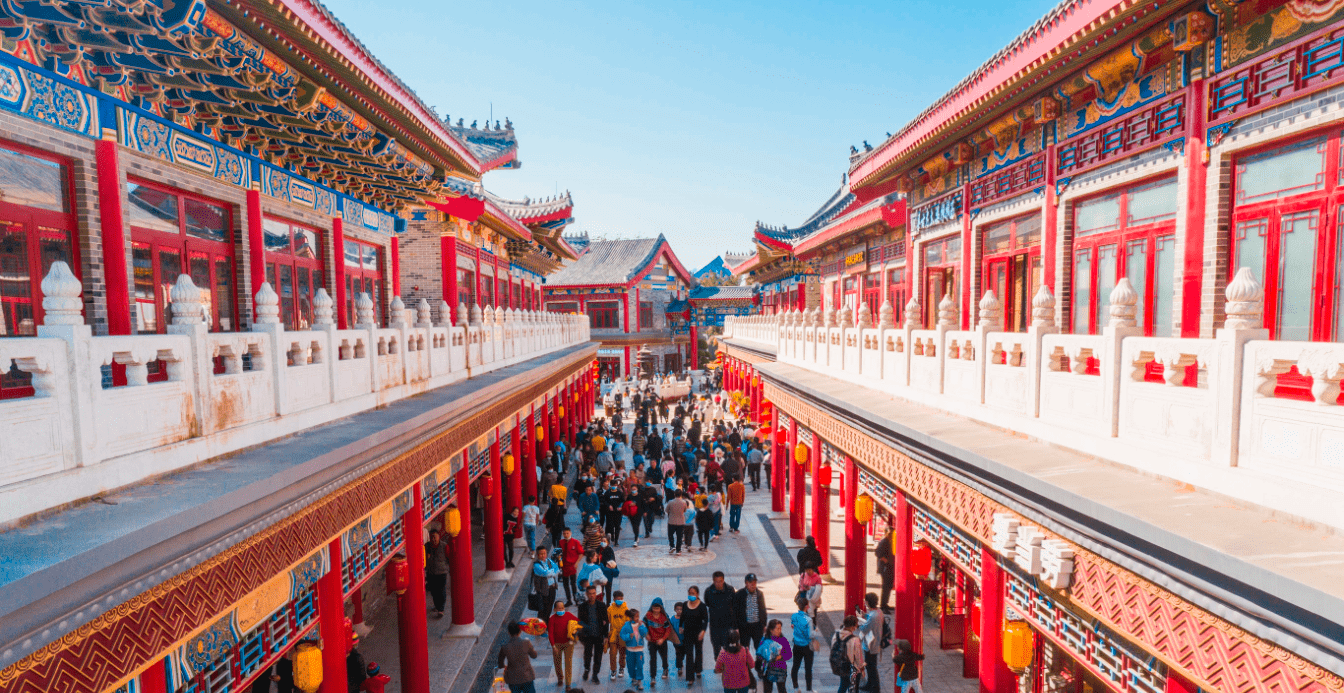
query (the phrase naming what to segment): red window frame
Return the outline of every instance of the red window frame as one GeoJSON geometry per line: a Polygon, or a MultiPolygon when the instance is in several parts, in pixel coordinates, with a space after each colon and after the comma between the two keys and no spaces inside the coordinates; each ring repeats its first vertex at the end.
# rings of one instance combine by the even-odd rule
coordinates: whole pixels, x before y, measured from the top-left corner
{"type": "Polygon", "coordinates": [[[984,286],[993,290],[1002,307],[1002,330],[1010,332],[1025,332],[1030,323],[1031,301],[1040,286],[1042,273],[1041,242],[1043,230],[1041,215],[1039,211],[984,225],[980,229],[984,286]],[[991,247],[991,237],[1002,230],[1007,232],[1006,246],[991,247]]]}
{"type": "Polygon", "coordinates": [[[202,292],[202,300],[209,315],[206,328],[212,332],[229,332],[239,330],[237,297],[238,293],[235,234],[232,204],[187,192],[152,182],[128,178],[128,205],[134,205],[134,193],[141,188],[174,200],[177,230],[171,231],[138,225],[132,220],[131,226],[134,281],[131,298],[137,309],[137,333],[165,333],[170,320],[171,289],[178,276],[164,276],[169,256],[176,254],[178,274],[188,274],[202,292]],[[224,238],[220,240],[205,239],[188,233],[188,206],[202,205],[219,210],[222,215],[224,238]],[[154,324],[147,328],[140,311],[154,310],[154,324]]]}
{"type": "Polygon", "coordinates": [[[1319,130],[1236,154],[1232,167],[1231,194],[1233,206],[1230,234],[1229,282],[1243,264],[1249,266],[1264,288],[1264,324],[1273,339],[1305,339],[1311,341],[1344,341],[1344,304],[1341,283],[1344,273],[1338,266],[1344,259],[1344,231],[1339,227],[1344,220],[1344,169],[1340,130],[1336,127],[1328,130],[1319,130]],[[1315,189],[1287,189],[1259,195],[1264,199],[1248,200],[1241,189],[1248,163],[1309,148],[1312,141],[1317,141],[1322,164],[1315,189]],[[1313,264],[1310,276],[1309,307],[1305,325],[1285,328],[1285,292],[1290,282],[1288,268],[1304,271],[1289,254],[1289,242],[1308,242],[1312,243],[1313,264]],[[1259,260],[1242,258],[1251,252],[1248,241],[1262,247],[1259,260]],[[1298,229],[1309,231],[1304,236],[1288,236],[1301,221],[1307,223],[1298,229]],[[1252,232],[1259,236],[1258,242],[1247,237],[1252,232]]]}
{"type": "MultiPolygon", "coordinates": [[[[82,269],[79,256],[78,227],[72,192],[74,188],[73,169],[69,159],[0,139],[0,147],[13,153],[57,166],[64,212],[0,200],[0,245],[17,244],[12,253],[0,249],[0,259],[13,266],[0,265],[0,323],[1,337],[35,336],[37,327],[44,323],[41,284],[55,260],[65,260],[76,277],[82,281],[82,269]],[[65,244],[64,258],[53,252],[57,247],[43,241],[65,244]],[[31,323],[31,332],[23,322],[13,320],[22,312],[31,323]]],[[[18,369],[16,365],[5,363],[0,374],[0,400],[32,396],[31,375],[18,369]]]]}
{"type": "Polygon", "coordinates": [[[475,302],[474,294],[475,282],[475,275],[473,270],[457,268],[458,294],[458,301],[469,309],[475,302]]]}
{"type": "Polygon", "coordinates": [[[353,239],[346,238],[342,251],[342,261],[344,265],[344,273],[347,320],[347,325],[353,326],[357,324],[357,312],[355,306],[358,293],[369,293],[373,303],[374,317],[374,324],[383,325],[385,294],[382,281],[385,252],[381,246],[353,239]]]}
{"type": "Polygon", "coordinates": [[[321,231],[310,226],[275,217],[266,216],[263,220],[263,235],[266,245],[265,255],[266,279],[280,298],[281,319],[287,330],[307,330],[311,328],[314,318],[312,306],[312,299],[318,288],[325,288],[323,266],[323,236],[321,231]],[[282,245],[274,237],[283,231],[286,242],[282,245]],[[311,257],[305,257],[300,251],[311,245],[311,257]]]}
{"type": "Polygon", "coordinates": [[[882,273],[878,271],[863,276],[863,301],[868,305],[870,316],[870,320],[875,323],[882,300],[882,273]]]}
{"type": "Polygon", "coordinates": [[[637,329],[641,330],[654,327],[653,309],[653,303],[649,301],[640,301],[638,307],[638,317],[639,319],[637,329]]]}
{"type": "Polygon", "coordinates": [[[620,329],[619,314],[620,301],[594,301],[585,303],[585,311],[590,319],[590,328],[595,329],[620,329]]]}
{"type": "MultiPolygon", "coordinates": [[[[1129,214],[1133,194],[1177,183],[1176,176],[1168,174],[1142,180],[1083,198],[1074,203],[1072,210],[1074,220],[1071,259],[1067,269],[1071,276],[1070,326],[1074,334],[1098,334],[1110,319],[1099,309],[1103,303],[1109,306],[1109,288],[1104,299],[1100,296],[1103,261],[1115,263],[1112,285],[1124,277],[1129,277],[1139,295],[1139,325],[1145,336],[1153,336],[1158,320],[1158,281],[1173,282],[1169,297],[1174,296],[1174,276],[1159,276],[1157,258],[1159,250],[1174,253],[1175,230],[1177,207],[1174,202],[1170,213],[1141,219],[1130,219],[1129,214]],[[1091,229],[1080,229],[1078,223],[1079,212],[1087,203],[1115,198],[1118,205],[1117,218],[1113,228],[1099,227],[1104,230],[1087,233],[1091,229]],[[1087,261],[1087,276],[1077,277],[1080,259],[1087,261]],[[1142,273],[1142,282],[1135,282],[1135,273],[1142,273]],[[1135,255],[1142,264],[1135,264],[1135,255]]],[[[1168,325],[1174,317],[1168,313],[1165,320],[1168,325]]]]}
{"type": "Polygon", "coordinates": [[[546,312],[565,313],[575,313],[579,312],[579,303],[576,301],[561,301],[559,302],[548,302],[546,305],[546,312]]]}
{"type": "Polygon", "coordinates": [[[887,270],[887,287],[888,295],[893,306],[894,321],[897,326],[902,325],[904,321],[904,309],[908,299],[908,292],[905,282],[905,276],[906,268],[900,267],[887,270]]]}
{"type": "Polygon", "coordinates": [[[961,237],[958,233],[924,243],[921,250],[924,261],[923,272],[923,282],[925,305],[923,305],[925,329],[936,329],[938,314],[938,306],[944,295],[950,294],[960,306],[959,288],[961,279],[960,272],[962,252],[961,237]]]}
{"type": "Polygon", "coordinates": [[[492,276],[482,273],[480,282],[481,290],[480,304],[482,308],[493,308],[495,304],[495,293],[494,289],[495,281],[492,276]]]}

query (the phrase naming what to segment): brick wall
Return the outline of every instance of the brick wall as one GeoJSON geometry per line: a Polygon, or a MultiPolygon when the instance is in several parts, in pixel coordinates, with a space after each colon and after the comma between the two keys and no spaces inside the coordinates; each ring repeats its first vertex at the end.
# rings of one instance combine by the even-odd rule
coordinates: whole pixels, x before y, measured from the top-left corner
{"type": "MultiPolygon", "coordinates": [[[[435,309],[444,298],[444,291],[442,275],[442,235],[452,231],[451,224],[443,218],[442,213],[436,211],[428,214],[429,219],[421,221],[407,221],[406,232],[400,235],[399,246],[402,298],[408,307],[413,307],[422,299],[427,300],[435,309]]],[[[455,281],[457,271],[454,267],[452,274],[455,281]]]]}

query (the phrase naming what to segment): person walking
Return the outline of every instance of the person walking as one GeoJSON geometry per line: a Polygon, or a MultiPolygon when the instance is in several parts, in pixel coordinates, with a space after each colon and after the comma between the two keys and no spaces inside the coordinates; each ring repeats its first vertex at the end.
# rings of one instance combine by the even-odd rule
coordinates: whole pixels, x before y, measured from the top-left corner
{"type": "Polygon", "coordinates": [[[643,520],[644,506],[641,501],[641,490],[644,486],[640,485],[631,488],[626,495],[621,512],[628,520],[631,526],[634,547],[639,547],[640,531],[643,520]]]}
{"type": "Polygon", "coordinates": [[[608,607],[602,600],[598,589],[590,584],[586,589],[586,600],[579,606],[577,615],[580,626],[578,637],[583,646],[583,655],[584,673],[581,680],[597,683],[600,679],[600,673],[604,645],[608,637],[608,607]]]}
{"type": "Polygon", "coordinates": [[[544,518],[544,522],[551,535],[552,546],[558,546],[562,538],[562,533],[566,525],[566,521],[565,517],[567,510],[564,500],[556,499],[549,506],[544,518]]]}
{"type": "Polygon", "coordinates": [[[708,622],[708,611],[699,597],[699,588],[691,585],[688,589],[687,601],[682,612],[681,623],[683,634],[682,640],[685,657],[685,674],[687,688],[692,687],[698,675],[703,675],[703,641],[708,622]]]}
{"type": "Polygon", "coordinates": [[[820,571],[822,563],[822,557],[820,552],[816,545],[815,537],[809,535],[806,538],[806,545],[799,550],[797,556],[797,561],[800,572],[805,570],[810,567],[820,571]]]}
{"type": "Polygon", "coordinates": [[[815,625],[822,597],[823,583],[815,568],[810,567],[802,572],[799,583],[799,594],[805,597],[808,603],[808,610],[815,625]]]}
{"type": "Polygon", "coordinates": [[[754,667],[754,660],[749,649],[742,646],[739,634],[735,631],[729,631],[723,650],[715,659],[715,672],[721,675],[725,693],[747,693],[751,688],[752,671],[754,667]]]}
{"type": "Polygon", "coordinates": [[[577,616],[565,610],[565,604],[557,600],[554,604],[554,613],[547,621],[547,632],[552,651],[557,685],[563,689],[568,689],[572,682],[573,667],[572,662],[578,624],[577,616]]]}
{"type": "Polygon", "coordinates": [[[877,668],[878,659],[883,647],[881,639],[886,626],[884,614],[878,609],[878,596],[874,593],[868,593],[863,604],[856,608],[856,619],[859,625],[859,631],[865,659],[865,669],[869,675],[862,689],[871,693],[880,693],[880,677],[877,668]]]}
{"type": "Polygon", "coordinates": [[[858,622],[856,616],[849,614],[844,617],[841,630],[837,631],[831,640],[831,663],[833,673],[841,677],[838,693],[847,693],[852,688],[857,689],[857,684],[864,674],[865,662],[863,651],[857,632],[858,622]]]}
{"type": "Polygon", "coordinates": [[[745,487],[740,478],[735,476],[727,487],[727,500],[729,507],[729,529],[731,533],[740,533],[740,526],[742,510],[745,500],[745,487]]]}
{"type": "Polygon", "coordinates": [[[449,568],[447,550],[447,543],[442,541],[442,536],[438,530],[430,531],[430,539],[425,545],[425,559],[426,581],[428,590],[431,594],[435,616],[439,618],[443,617],[447,594],[446,589],[449,568]]]}
{"type": "Polygon", "coordinates": [[[732,586],[726,583],[725,574],[721,571],[715,571],[712,575],[712,584],[704,591],[704,600],[709,612],[710,638],[716,662],[722,648],[728,640],[728,634],[736,628],[736,621],[733,603],[735,590],[732,586]]]}
{"type": "Polygon", "coordinates": [[[663,665],[663,680],[669,679],[668,641],[679,644],[670,616],[665,610],[661,598],[654,597],[642,621],[648,630],[649,676],[651,689],[656,688],[657,682],[657,669],[658,659],[661,655],[663,665]]]}
{"type": "Polygon", "coordinates": [[[645,651],[649,641],[649,630],[639,619],[639,610],[631,608],[625,612],[626,622],[619,633],[623,646],[628,671],[636,691],[643,691],[644,663],[645,651]]]}
{"type": "Polygon", "coordinates": [[[675,667],[678,679],[682,677],[685,657],[685,647],[684,630],[681,624],[681,620],[686,607],[686,602],[675,602],[670,620],[672,626],[672,631],[674,635],[675,667]]]}
{"type": "Polygon", "coordinates": [[[746,464],[752,486],[752,491],[758,491],[761,484],[761,470],[764,460],[764,454],[762,451],[760,441],[754,440],[749,443],[749,449],[746,455],[746,464]]]}
{"type": "Polygon", "coordinates": [[[609,667],[610,681],[619,678],[624,678],[627,660],[624,641],[621,636],[621,632],[628,619],[627,613],[628,609],[621,591],[614,591],[612,601],[607,610],[609,627],[609,634],[607,646],[609,657],[609,667]]]}
{"type": "Polygon", "coordinates": [[[584,545],[577,539],[573,538],[571,528],[565,527],[562,531],[562,539],[554,548],[555,558],[561,569],[560,578],[566,597],[565,602],[566,606],[572,606],[578,599],[577,581],[576,576],[584,555],[584,545]]]}
{"type": "Polygon", "coordinates": [[[521,637],[521,626],[516,622],[511,622],[507,628],[511,639],[500,650],[497,661],[497,667],[504,670],[503,675],[504,682],[509,686],[511,693],[535,693],[535,674],[531,663],[538,655],[531,641],[521,637]]]}
{"type": "Polygon", "coordinates": [[[911,644],[908,640],[900,639],[895,642],[896,650],[893,656],[893,661],[898,668],[897,677],[897,685],[902,693],[923,693],[919,677],[919,662],[924,661],[925,655],[913,651],[911,644]]]}
{"type": "Polygon", "coordinates": [[[503,535],[505,558],[505,568],[510,569],[514,568],[515,548],[515,541],[522,532],[520,523],[521,515],[519,508],[515,507],[510,509],[504,520],[503,535]]]}
{"type": "Polygon", "coordinates": [[[876,544],[875,553],[877,565],[876,569],[881,579],[881,610],[886,613],[893,613],[890,604],[890,597],[893,590],[895,574],[895,564],[893,550],[894,535],[892,528],[888,527],[882,539],[876,544]]]}
{"type": "Polygon", "coordinates": [[[813,641],[813,620],[808,613],[808,602],[806,598],[800,595],[794,599],[798,610],[791,616],[792,636],[792,651],[794,655],[791,676],[795,691],[799,690],[798,676],[800,664],[805,671],[806,693],[812,693],[814,656],[813,641]]]}
{"type": "Polygon", "coordinates": [[[757,577],[754,573],[746,574],[743,587],[734,594],[734,613],[737,623],[737,627],[744,645],[749,645],[754,649],[758,648],[764,634],[764,627],[767,621],[767,609],[763,593],[758,588],[757,577]]]}
{"type": "Polygon", "coordinates": [[[762,678],[764,683],[764,693],[772,693],[776,690],[780,693],[786,693],[787,665],[792,656],[792,648],[782,632],[782,623],[777,619],[771,619],[766,626],[764,638],[757,652],[758,658],[766,662],[763,668],[762,678]]]}
{"type": "Polygon", "coordinates": [[[680,554],[681,550],[686,516],[689,505],[680,491],[675,491],[670,501],[666,504],[665,509],[667,520],[669,554],[674,553],[680,554]]]}
{"type": "Polygon", "coordinates": [[[537,606],[538,618],[544,621],[549,618],[551,609],[555,601],[560,570],[559,566],[549,558],[549,550],[543,547],[538,549],[533,567],[532,586],[533,593],[537,595],[537,606]]]}
{"type": "Polygon", "coordinates": [[[715,522],[715,515],[710,508],[710,504],[707,498],[696,505],[702,505],[697,509],[695,520],[697,532],[699,538],[700,548],[701,552],[707,552],[711,537],[714,530],[715,522]]]}
{"type": "Polygon", "coordinates": [[[522,525],[525,538],[527,542],[528,550],[529,554],[535,553],[536,547],[536,529],[538,521],[541,516],[541,510],[537,504],[537,500],[535,496],[529,496],[527,503],[522,509],[522,525]]]}

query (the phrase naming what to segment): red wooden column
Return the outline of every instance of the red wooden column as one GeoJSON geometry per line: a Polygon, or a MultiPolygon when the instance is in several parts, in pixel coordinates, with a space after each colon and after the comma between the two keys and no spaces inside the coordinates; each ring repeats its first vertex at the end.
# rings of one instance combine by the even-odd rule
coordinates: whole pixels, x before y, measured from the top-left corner
{"type": "MultiPolygon", "coordinates": [[[[894,570],[895,577],[894,584],[895,598],[893,631],[896,638],[910,640],[913,644],[915,632],[922,627],[922,619],[916,621],[910,605],[919,601],[916,595],[918,584],[913,576],[910,560],[910,551],[913,539],[913,510],[903,493],[898,493],[892,519],[894,526],[893,538],[894,570]]],[[[982,649],[986,646],[982,642],[982,649]]]]}
{"type": "Polygon", "coordinates": [[[397,236],[393,235],[390,240],[390,260],[391,288],[393,296],[400,296],[399,249],[399,241],[397,236]]]}
{"type": "Polygon", "coordinates": [[[1165,693],[1199,693],[1200,688],[1175,672],[1168,669],[1168,672],[1165,689],[1165,693]]]}
{"type": "Polygon", "coordinates": [[[1052,293],[1057,293],[1055,283],[1057,274],[1056,259],[1056,251],[1059,241],[1058,214],[1058,197],[1055,186],[1057,179],[1057,144],[1051,143],[1045,149],[1045,202],[1043,209],[1041,249],[1042,269],[1042,284],[1049,287],[1052,293]]]}
{"type": "Polygon", "coordinates": [[[851,613],[853,608],[862,602],[866,589],[867,548],[865,527],[857,520],[853,511],[859,494],[858,473],[858,465],[856,459],[846,456],[844,476],[843,505],[845,512],[845,564],[844,587],[845,600],[843,613],[851,613]]]}
{"type": "Polygon", "coordinates": [[[812,523],[811,532],[821,556],[821,566],[818,573],[829,574],[829,528],[830,494],[828,488],[819,483],[823,446],[822,440],[814,429],[813,434],[813,446],[811,459],[812,501],[812,523]]]}
{"type": "Polygon", "coordinates": [[[490,445],[488,469],[491,496],[486,499],[484,511],[484,531],[486,546],[486,579],[507,579],[504,563],[503,530],[503,478],[501,466],[501,455],[498,426],[496,429],[496,440],[490,445]]]}
{"type": "MultiPolygon", "coordinates": [[[[427,641],[424,538],[423,533],[423,514],[421,484],[412,484],[412,505],[402,517],[403,542],[410,576],[408,590],[398,598],[398,616],[402,693],[429,693],[429,674],[427,641]]],[[[339,667],[344,678],[344,652],[339,667]]],[[[324,667],[324,674],[333,669],[324,667]]],[[[346,687],[340,687],[337,692],[344,691],[346,687]]]]}
{"type": "MultiPolygon", "coordinates": [[[[559,417],[559,407],[558,392],[551,394],[550,400],[551,405],[547,414],[547,433],[545,450],[548,452],[554,449],[554,444],[560,438],[559,417]]],[[[558,471],[559,461],[556,461],[558,471]]]]}
{"type": "MultiPolygon", "coordinates": [[[[522,454],[523,447],[520,441],[520,437],[523,427],[516,423],[519,415],[515,415],[515,424],[509,433],[510,437],[510,446],[506,452],[514,458],[513,473],[505,475],[505,486],[504,511],[507,516],[514,509],[521,510],[524,490],[523,485],[523,473],[524,469],[522,454]]],[[[519,519],[519,530],[521,530],[521,515],[519,519]]]]}
{"type": "Polygon", "coordinates": [[[340,537],[329,542],[329,570],[318,580],[317,589],[319,632],[322,640],[323,680],[319,693],[346,693],[348,687],[347,682],[345,663],[349,645],[345,632],[344,621],[345,616],[342,580],[342,565],[343,557],[340,537]]]}
{"type": "Polygon", "coordinates": [[[982,548],[981,613],[979,665],[980,692],[985,693],[1013,693],[1016,689],[1016,677],[1002,660],[1002,632],[1005,611],[1006,589],[1005,575],[997,562],[997,556],[989,548],[982,548]]]}
{"type": "Polygon", "coordinates": [[[970,328],[974,298],[971,277],[975,276],[974,265],[977,255],[971,251],[975,247],[974,240],[974,232],[970,210],[970,184],[968,180],[963,186],[962,193],[962,218],[963,222],[962,239],[961,295],[958,300],[960,330],[969,330],[970,328]]]}
{"type": "Polygon", "coordinates": [[[798,425],[796,419],[791,422],[787,465],[790,471],[790,539],[801,542],[805,536],[804,477],[804,466],[797,463],[793,456],[799,443],[798,425]]]}
{"type": "Polygon", "coordinates": [[[128,252],[123,213],[117,144],[114,139],[102,139],[95,142],[95,162],[98,181],[98,196],[105,282],[108,329],[108,335],[131,335],[130,290],[127,260],[128,252]]]}
{"type": "Polygon", "coordinates": [[[346,299],[345,295],[343,219],[339,216],[332,219],[332,250],[331,275],[335,290],[333,295],[336,311],[336,322],[339,329],[347,329],[346,299]]]}
{"type": "Polygon", "coordinates": [[[250,306],[261,285],[265,280],[265,248],[263,226],[263,214],[261,206],[260,191],[256,189],[250,189],[245,192],[245,204],[246,226],[249,249],[248,265],[251,277],[250,286],[250,292],[245,304],[250,306]]]}
{"type": "MultiPolygon", "coordinates": [[[[144,670],[139,677],[139,693],[167,693],[166,668],[165,660],[158,660],[155,664],[144,670]]],[[[1196,693],[1196,691],[1190,691],[1190,693],[1196,693]]]]}
{"type": "Polygon", "coordinates": [[[771,434],[769,443],[772,447],[770,476],[771,484],[771,508],[774,513],[785,512],[785,503],[786,471],[790,465],[788,457],[787,442],[781,444],[780,437],[783,432],[779,424],[780,408],[776,405],[772,410],[772,417],[771,434]]]}
{"type": "Polygon", "coordinates": [[[1202,278],[1203,271],[1207,167],[1207,150],[1205,138],[1205,87],[1203,79],[1196,79],[1188,89],[1188,120],[1184,151],[1186,162],[1187,177],[1185,194],[1187,195],[1181,301],[1180,336],[1184,338],[1199,338],[1200,332],[1202,278]]]}
{"type": "Polygon", "coordinates": [[[690,338],[689,347],[689,355],[690,363],[687,370],[693,370],[698,368],[698,333],[696,324],[692,323],[689,327],[689,334],[690,338]]]}
{"type": "MultiPolygon", "coordinates": [[[[461,528],[458,536],[453,539],[450,549],[450,567],[452,626],[450,633],[454,635],[478,635],[480,631],[474,620],[472,534],[470,504],[470,457],[465,449],[462,453],[463,462],[455,483],[455,501],[461,521],[461,528]]],[[[423,601],[423,588],[419,599],[423,601]]]]}
{"type": "Polygon", "coordinates": [[[440,239],[442,299],[449,304],[451,324],[456,325],[459,299],[457,276],[457,247],[456,238],[449,233],[444,233],[440,239]]]}
{"type": "Polygon", "coordinates": [[[536,448],[533,442],[535,438],[535,427],[533,413],[534,407],[529,405],[526,416],[526,423],[519,426],[520,436],[526,438],[520,442],[521,460],[522,494],[524,499],[533,498],[539,499],[536,452],[536,448]]]}

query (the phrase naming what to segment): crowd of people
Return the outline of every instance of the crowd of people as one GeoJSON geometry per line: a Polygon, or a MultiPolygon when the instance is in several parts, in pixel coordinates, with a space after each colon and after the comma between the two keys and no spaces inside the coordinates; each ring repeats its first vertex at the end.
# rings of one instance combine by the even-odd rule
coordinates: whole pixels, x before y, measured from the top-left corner
{"type": "MultiPolygon", "coordinates": [[[[827,644],[816,628],[822,590],[820,553],[811,538],[798,555],[801,576],[788,622],[772,616],[755,574],[748,573],[736,589],[721,570],[714,572],[710,586],[690,586],[683,600],[654,597],[642,612],[617,586],[620,570],[615,552],[628,522],[630,547],[651,539],[656,521],[665,521],[669,555],[703,551],[726,533],[738,533],[748,485],[754,490],[770,486],[769,445],[763,445],[727,393],[695,394],[669,402],[652,387],[617,386],[603,399],[604,412],[578,433],[571,448],[557,441],[542,468],[539,492],[549,503],[543,514],[536,498],[529,498],[516,521],[534,557],[528,606],[546,626],[557,688],[574,693],[575,651],[580,650],[578,682],[600,682],[605,658],[608,681],[627,679],[634,692],[670,685],[673,676],[689,688],[704,676],[706,665],[720,675],[726,693],[785,691],[790,680],[795,691],[813,691],[815,653],[826,651],[830,670],[841,678],[840,691],[880,692],[877,660],[883,649],[892,646],[890,626],[875,594],[868,594],[864,605],[844,617],[843,626],[827,644]],[[578,527],[569,526],[570,502],[578,508],[578,527]],[[705,662],[705,639],[713,652],[708,666],[705,662]],[[537,539],[550,535],[549,548],[537,539]]],[[[515,623],[509,629],[515,637],[501,653],[499,663],[512,693],[533,693],[530,660],[538,655],[515,623]]],[[[903,641],[895,642],[902,692],[918,685],[918,655],[903,641]]]]}

